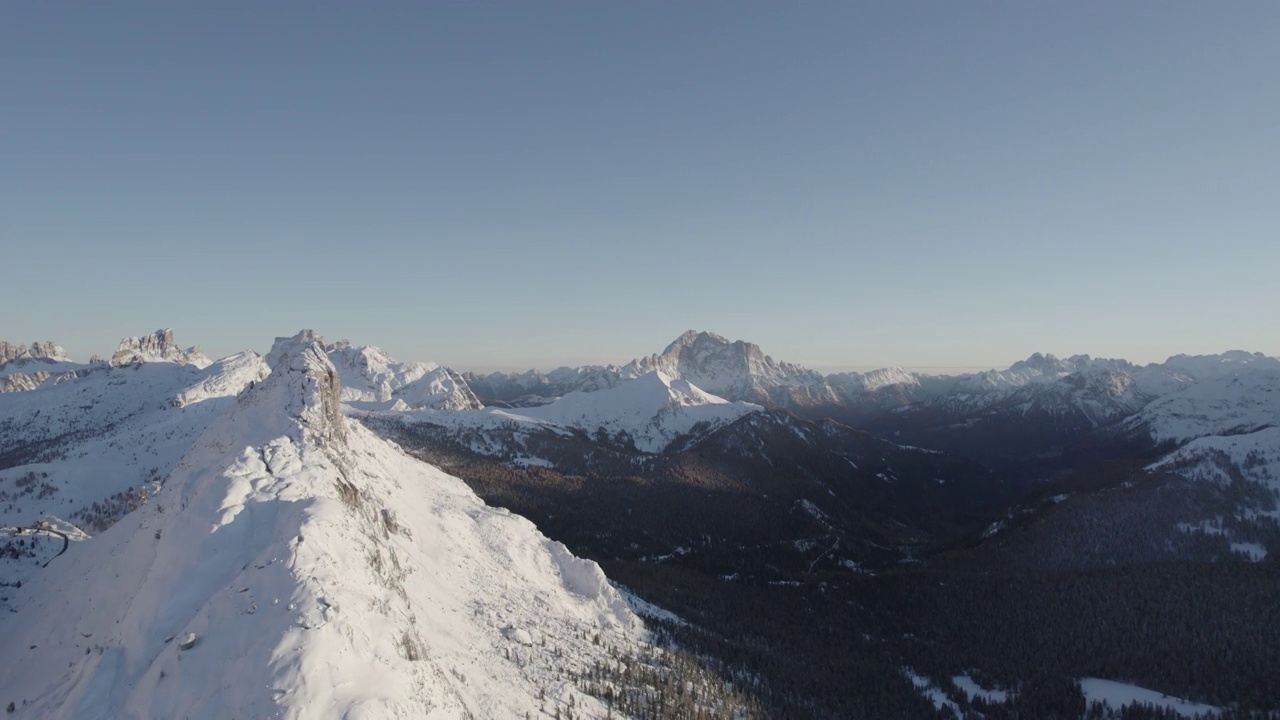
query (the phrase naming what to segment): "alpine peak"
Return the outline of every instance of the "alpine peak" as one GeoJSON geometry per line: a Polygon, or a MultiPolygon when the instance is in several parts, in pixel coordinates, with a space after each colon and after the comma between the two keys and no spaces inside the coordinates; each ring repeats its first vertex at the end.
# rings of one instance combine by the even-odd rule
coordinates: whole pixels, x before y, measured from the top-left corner
{"type": "Polygon", "coordinates": [[[122,339],[116,351],[110,359],[110,366],[117,366],[147,362],[174,362],[180,365],[194,365],[200,368],[208,367],[212,362],[201,350],[199,346],[193,346],[185,350],[181,349],[174,341],[173,329],[161,329],[151,334],[138,337],[127,337],[122,339]]]}

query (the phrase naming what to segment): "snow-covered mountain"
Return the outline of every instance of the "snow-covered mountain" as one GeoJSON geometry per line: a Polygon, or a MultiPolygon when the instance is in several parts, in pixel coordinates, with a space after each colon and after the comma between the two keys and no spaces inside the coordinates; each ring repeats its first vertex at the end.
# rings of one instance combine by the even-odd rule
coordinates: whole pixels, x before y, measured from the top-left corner
{"type": "Polygon", "coordinates": [[[427,408],[452,410],[479,409],[482,405],[463,378],[451,370],[433,363],[395,361],[379,348],[370,346],[353,347],[343,339],[328,346],[327,353],[338,372],[342,387],[342,400],[346,402],[383,404],[398,401],[406,408],[415,409],[427,408]]]}
{"type": "Polygon", "coordinates": [[[8,593],[12,610],[0,617],[0,700],[12,702],[16,718],[184,717],[515,718],[572,708],[575,716],[605,717],[604,703],[579,692],[573,678],[609,656],[611,646],[625,654],[643,645],[643,627],[594,563],[578,559],[520,517],[484,505],[462,482],[412,458],[341,415],[339,374],[319,337],[307,332],[278,340],[266,360],[244,353],[205,369],[154,362],[112,368],[60,385],[2,398],[4,448],[25,447],[26,457],[6,459],[6,478],[49,472],[53,496],[23,499],[25,516],[69,491],[90,495],[103,453],[116,455],[118,467],[154,464],[166,468],[147,502],[92,540],[80,542],[8,593]]]}
{"type": "Polygon", "coordinates": [[[684,333],[659,353],[634,360],[623,366],[597,365],[573,368],[563,367],[544,374],[535,370],[519,373],[467,374],[466,379],[482,397],[520,405],[535,405],[574,391],[591,392],[610,388],[658,370],[666,377],[685,380],[704,391],[729,400],[786,406],[832,402],[837,397],[819,373],[790,363],[778,362],[765,355],[758,345],[743,341],[731,341],[714,333],[690,331],[684,333]]]}
{"type": "MultiPolygon", "coordinates": [[[[266,377],[268,370],[261,357],[251,351],[228,357],[204,368],[164,361],[109,367],[104,364],[68,381],[27,392],[0,395],[0,525],[11,527],[29,526],[43,518],[62,519],[96,535],[155,492],[193,442],[237,394],[252,383],[266,377]]],[[[46,558],[33,551],[27,559],[0,560],[0,583],[24,582],[46,558]]]]}
{"type": "Polygon", "coordinates": [[[495,408],[466,412],[427,412],[413,414],[416,421],[453,427],[518,433],[579,431],[594,438],[602,434],[610,442],[648,453],[660,452],[677,439],[695,433],[706,434],[748,413],[762,410],[759,405],[743,402],[731,402],[706,392],[686,380],[674,378],[655,370],[633,379],[623,381],[613,387],[593,392],[573,391],[545,405],[509,409],[495,408]]]}
{"type": "Polygon", "coordinates": [[[731,341],[713,333],[691,331],[684,332],[661,353],[633,361],[619,370],[623,377],[636,377],[657,370],[670,377],[684,379],[707,391],[728,399],[784,405],[795,402],[831,401],[835,399],[820,373],[789,363],[776,361],[763,353],[759,346],[745,341],[731,341]]]}
{"type": "Polygon", "coordinates": [[[674,440],[700,426],[705,433],[730,422],[747,413],[761,410],[759,405],[739,401],[731,402],[706,392],[686,379],[672,377],[659,370],[654,370],[608,389],[594,392],[577,391],[566,395],[547,405],[517,410],[508,413],[559,425],[574,427],[593,433],[601,430],[611,437],[629,439],[641,452],[659,452],[674,440]]]}
{"type": "Polygon", "coordinates": [[[22,344],[15,344],[5,341],[0,341],[0,367],[12,361],[28,359],[58,361],[69,361],[64,348],[51,341],[39,342],[33,342],[30,347],[22,344]]]}
{"type": "Polygon", "coordinates": [[[517,407],[541,405],[569,393],[579,391],[588,392],[613,387],[624,380],[619,367],[611,365],[591,365],[578,367],[561,367],[546,373],[534,370],[517,373],[494,372],[484,375],[468,372],[461,376],[482,401],[517,407]]]}
{"type": "Polygon", "coordinates": [[[1234,350],[1214,355],[1201,355],[1193,356],[1181,354],[1170,357],[1162,365],[1168,369],[1179,372],[1201,380],[1238,373],[1243,370],[1256,369],[1280,370],[1280,359],[1267,356],[1261,353],[1252,353],[1239,350],[1234,350]]]}
{"type": "Polygon", "coordinates": [[[88,366],[71,361],[63,348],[52,341],[34,342],[29,346],[0,341],[0,392],[16,392],[34,389],[47,383],[54,384],[77,376],[85,371],[88,366]]]}
{"type": "Polygon", "coordinates": [[[174,335],[172,329],[161,329],[150,335],[138,337],[130,337],[123,339],[109,362],[112,366],[116,366],[146,362],[169,361],[182,365],[189,364],[199,367],[207,367],[212,361],[196,346],[183,350],[174,341],[174,335]]]}
{"type": "MultiPolygon", "coordinates": [[[[1197,481],[1206,481],[1228,489],[1234,505],[1230,514],[1236,518],[1227,527],[1217,526],[1212,532],[1240,540],[1232,546],[1259,560],[1270,550],[1279,550],[1273,541],[1270,547],[1257,541],[1263,533],[1243,531],[1241,526],[1256,525],[1262,520],[1280,521],[1280,372],[1264,357],[1239,354],[1235,359],[1246,363],[1207,361],[1209,378],[1154,401],[1123,423],[1127,431],[1147,434],[1156,442],[1174,444],[1178,447],[1147,468],[1152,473],[1173,473],[1197,481]],[[1214,372],[1226,364],[1234,370],[1214,372]],[[1248,491],[1252,486],[1262,491],[1248,491]]],[[[1208,518],[1197,529],[1210,527],[1208,518]]]]}
{"type": "Polygon", "coordinates": [[[1125,427],[1146,430],[1156,442],[1172,441],[1181,443],[1200,437],[1212,435],[1238,435],[1280,425],[1280,370],[1265,362],[1258,367],[1249,366],[1237,372],[1214,374],[1179,391],[1156,399],[1124,423],[1125,427]]]}

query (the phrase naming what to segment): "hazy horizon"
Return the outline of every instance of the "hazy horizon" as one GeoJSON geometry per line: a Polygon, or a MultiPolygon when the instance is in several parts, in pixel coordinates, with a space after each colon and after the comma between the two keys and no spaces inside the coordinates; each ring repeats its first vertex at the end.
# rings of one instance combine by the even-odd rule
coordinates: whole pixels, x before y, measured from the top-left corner
{"type": "MultiPolygon", "coordinates": [[[[1159,357],[1128,357],[1121,355],[1073,351],[1031,350],[1021,355],[988,363],[915,365],[895,363],[845,363],[825,361],[813,361],[786,356],[776,352],[749,337],[726,336],[713,330],[693,329],[722,335],[731,341],[755,342],[773,360],[794,363],[825,374],[844,372],[864,372],[891,367],[932,375],[960,374],[994,369],[1001,370],[1036,353],[1051,354],[1061,358],[1082,354],[1098,358],[1119,358],[1141,365],[1163,362],[1173,355],[1212,355],[1231,351],[1264,352],[1248,347],[1225,348],[1207,352],[1171,352],[1159,357]]],[[[398,361],[435,362],[461,372],[521,372],[532,370],[547,372],[562,367],[574,367],[590,365],[623,365],[633,360],[659,353],[681,334],[676,333],[649,349],[631,355],[582,353],[573,348],[564,348],[563,360],[527,364],[504,361],[501,355],[494,356],[491,362],[469,363],[456,363],[443,359],[450,354],[416,356],[399,352],[393,347],[370,338],[358,338],[328,334],[319,328],[313,328],[330,343],[345,339],[357,346],[371,345],[382,349],[398,361]]],[[[183,332],[181,328],[157,328],[174,330],[174,342],[184,348],[196,345],[212,359],[218,359],[242,351],[251,350],[265,355],[272,343],[258,341],[231,348],[209,346],[183,332]]],[[[89,349],[67,344],[54,337],[36,337],[24,339],[0,336],[0,341],[29,345],[33,342],[51,341],[63,347],[72,359],[83,362],[94,355],[109,357],[116,348],[118,341],[98,349],[89,349]]]]}

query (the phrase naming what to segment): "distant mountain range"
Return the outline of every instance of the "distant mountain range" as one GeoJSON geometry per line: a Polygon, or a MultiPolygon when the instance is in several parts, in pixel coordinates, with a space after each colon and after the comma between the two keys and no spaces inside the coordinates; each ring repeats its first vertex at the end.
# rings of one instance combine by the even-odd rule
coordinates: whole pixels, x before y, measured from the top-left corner
{"type": "Polygon", "coordinates": [[[773,359],[752,343],[690,330],[658,353],[625,364],[477,376],[304,332],[278,340],[266,357],[249,350],[214,361],[162,331],[123,339],[112,356],[77,364],[56,343],[0,344],[0,630],[0,702],[21,718],[162,716],[411,717],[766,717],[930,717],[949,708],[993,718],[1079,715],[1082,694],[1122,681],[1206,703],[1197,707],[1280,709],[1280,695],[1262,687],[1272,671],[1270,605],[1248,599],[1267,591],[1280,544],[1280,359],[1239,351],[1139,366],[1123,360],[1037,354],[1004,369],[939,377],[897,369],[827,374],[773,359]],[[1150,603],[1182,592],[1199,621],[1179,615],[1146,641],[1222,672],[1204,681],[1097,643],[1142,621],[1101,587],[1150,603]],[[1099,630],[1058,629],[1053,602],[1087,596],[1099,630]],[[1027,636],[996,644],[984,629],[984,614],[1006,617],[1027,636]],[[1059,654],[1031,669],[1018,649],[1052,637],[1059,654]],[[1225,645],[1192,642],[1197,624],[1225,645]],[[838,662],[841,673],[812,672],[838,662]]]}

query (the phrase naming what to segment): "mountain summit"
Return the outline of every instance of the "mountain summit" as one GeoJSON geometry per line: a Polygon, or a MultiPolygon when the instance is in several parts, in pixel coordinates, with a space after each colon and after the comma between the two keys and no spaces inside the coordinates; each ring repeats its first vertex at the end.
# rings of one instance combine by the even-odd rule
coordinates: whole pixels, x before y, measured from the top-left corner
{"type": "MultiPolygon", "coordinates": [[[[3,688],[17,718],[224,717],[330,718],[523,717],[545,707],[573,706],[576,715],[605,716],[604,703],[580,693],[568,678],[608,659],[605,648],[636,649],[643,641],[643,627],[595,564],[575,557],[522,518],[485,505],[462,482],[407,455],[340,414],[341,382],[321,337],[306,331],[275,341],[266,377],[247,375],[241,391],[222,404],[147,502],[93,540],[76,543],[17,591],[13,606],[0,621],[3,688]]],[[[164,412],[189,416],[202,403],[164,412]]]]}
{"type": "Polygon", "coordinates": [[[621,368],[622,377],[636,377],[655,370],[673,378],[683,379],[707,392],[732,400],[791,405],[798,393],[803,399],[816,394],[830,394],[821,374],[798,365],[776,361],[765,354],[757,344],[743,341],[731,341],[717,334],[690,330],[682,334],[661,353],[638,359],[621,368]]]}
{"type": "Polygon", "coordinates": [[[181,364],[192,364],[202,368],[212,363],[196,345],[184,350],[175,343],[173,329],[161,329],[150,335],[124,338],[110,360],[111,366],[117,366],[136,363],[166,361],[181,364]]]}

